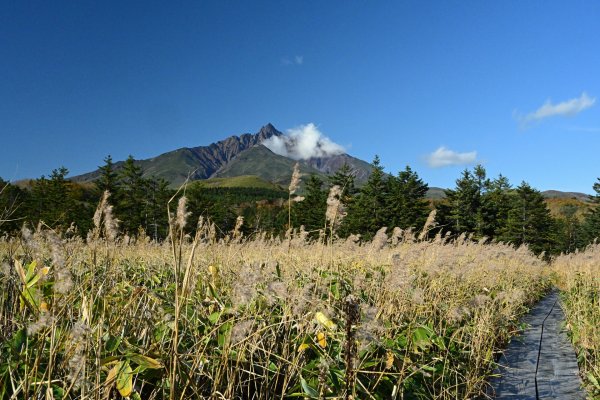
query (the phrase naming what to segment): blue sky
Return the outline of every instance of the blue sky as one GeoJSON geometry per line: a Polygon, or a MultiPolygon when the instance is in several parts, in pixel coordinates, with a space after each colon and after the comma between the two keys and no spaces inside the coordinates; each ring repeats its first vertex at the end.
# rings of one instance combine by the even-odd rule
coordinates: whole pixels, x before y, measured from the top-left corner
{"type": "Polygon", "coordinates": [[[116,161],[127,157],[146,158],[177,148],[205,145],[233,134],[255,132],[269,121],[282,131],[311,123],[323,134],[355,156],[369,161],[378,153],[386,170],[395,173],[408,164],[431,186],[452,187],[461,170],[480,161],[492,176],[502,173],[516,186],[524,179],[537,188],[588,192],[600,173],[600,41],[600,1],[339,1],[225,1],[173,2],[93,2],[3,1],[0,16],[0,177],[12,180],[47,174],[63,164],[75,175],[95,169],[109,153],[116,161]]]}

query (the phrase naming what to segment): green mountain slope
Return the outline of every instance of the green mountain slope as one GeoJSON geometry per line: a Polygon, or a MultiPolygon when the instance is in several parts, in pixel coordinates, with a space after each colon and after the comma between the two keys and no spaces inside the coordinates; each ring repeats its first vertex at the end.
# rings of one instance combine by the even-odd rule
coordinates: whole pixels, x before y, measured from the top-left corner
{"type": "MultiPolygon", "coordinates": [[[[142,160],[136,160],[136,164],[141,167],[144,177],[149,177],[153,176],[167,180],[174,188],[183,183],[188,177],[192,181],[209,178],[218,170],[227,164],[238,155],[248,149],[260,143],[269,137],[282,135],[282,133],[276,130],[272,124],[266,124],[255,134],[243,134],[239,136],[231,136],[223,140],[209,145],[190,148],[182,148],[162,154],[153,158],[142,160]]],[[[93,181],[99,177],[99,170],[70,178],[72,180],[78,182],[86,182],[93,181]]],[[[123,162],[119,161],[114,164],[117,171],[122,167],[123,162]]]]}
{"type": "MultiPolygon", "coordinates": [[[[241,153],[226,165],[216,172],[213,176],[217,178],[234,177],[248,175],[254,175],[259,177],[266,181],[285,186],[289,185],[295,161],[289,158],[275,154],[263,145],[257,145],[241,153]]],[[[303,174],[316,174],[325,180],[327,175],[308,165],[304,162],[300,162],[300,169],[303,174]]]]}
{"type": "Polygon", "coordinates": [[[192,183],[198,187],[211,188],[256,188],[276,190],[285,190],[282,186],[272,183],[254,175],[241,175],[243,176],[212,178],[196,181],[192,183]]]}

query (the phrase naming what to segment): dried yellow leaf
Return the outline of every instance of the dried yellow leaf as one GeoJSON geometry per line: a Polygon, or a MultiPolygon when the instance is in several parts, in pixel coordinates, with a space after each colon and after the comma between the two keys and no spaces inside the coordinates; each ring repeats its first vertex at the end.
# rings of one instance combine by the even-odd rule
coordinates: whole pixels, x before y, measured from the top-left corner
{"type": "Polygon", "coordinates": [[[327,344],[326,337],[325,333],[322,332],[318,332],[317,335],[317,341],[320,347],[325,348],[326,348],[327,344]]]}
{"type": "Polygon", "coordinates": [[[385,369],[387,370],[392,368],[393,366],[394,361],[394,357],[393,353],[388,351],[386,355],[386,364],[385,369]]]}
{"type": "Polygon", "coordinates": [[[316,313],[315,314],[315,319],[322,325],[327,328],[331,330],[335,330],[337,327],[335,323],[324,314],[322,312],[318,312],[316,313]]]}
{"type": "Polygon", "coordinates": [[[309,344],[304,343],[302,344],[298,347],[298,352],[302,352],[309,348],[309,344]]]}

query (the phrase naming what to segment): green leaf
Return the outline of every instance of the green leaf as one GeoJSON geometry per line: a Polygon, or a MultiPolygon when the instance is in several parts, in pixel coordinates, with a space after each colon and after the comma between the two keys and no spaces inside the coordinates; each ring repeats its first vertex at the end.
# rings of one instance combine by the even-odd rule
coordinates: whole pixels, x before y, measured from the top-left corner
{"type": "Polygon", "coordinates": [[[11,348],[12,348],[14,352],[19,353],[21,352],[22,348],[25,344],[27,339],[27,336],[25,328],[18,330],[13,336],[12,340],[11,341],[11,348]]]}
{"type": "Polygon", "coordinates": [[[214,325],[216,324],[220,317],[222,313],[219,311],[217,312],[213,312],[208,318],[210,323],[214,325]]]}
{"type": "Polygon", "coordinates": [[[35,307],[37,310],[39,307],[39,299],[40,295],[38,289],[33,287],[26,287],[22,293],[24,300],[26,300],[29,305],[35,307]]]}
{"type": "Polygon", "coordinates": [[[134,392],[130,397],[131,400],[142,400],[142,399],[139,393],[138,392],[134,392]]]}
{"type": "Polygon", "coordinates": [[[309,385],[305,379],[301,377],[301,385],[306,395],[307,395],[311,398],[318,398],[319,395],[317,390],[309,385]]]}
{"type": "Polygon", "coordinates": [[[121,367],[118,371],[116,379],[116,387],[120,394],[124,397],[128,397],[132,393],[133,389],[133,382],[132,384],[133,376],[133,372],[131,367],[128,362],[119,362],[115,368],[120,365],[121,367]]]}
{"type": "Polygon", "coordinates": [[[434,334],[430,327],[423,326],[419,326],[413,333],[413,342],[415,349],[418,348],[422,350],[425,350],[431,347],[432,343],[431,339],[434,334]]]}
{"type": "Polygon", "coordinates": [[[594,376],[592,372],[588,372],[587,377],[590,382],[597,388],[600,389],[600,385],[598,381],[595,376],[594,376]]]}
{"type": "Polygon", "coordinates": [[[127,357],[132,361],[144,369],[159,369],[163,368],[163,364],[159,361],[150,357],[139,354],[134,354],[127,357]]]}
{"type": "Polygon", "coordinates": [[[35,272],[35,268],[36,268],[37,263],[34,259],[28,266],[27,271],[25,278],[25,284],[28,284],[34,276],[35,272]]]}
{"type": "Polygon", "coordinates": [[[118,347],[121,342],[122,338],[118,337],[110,336],[105,346],[106,351],[111,352],[115,351],[118,347]]]}

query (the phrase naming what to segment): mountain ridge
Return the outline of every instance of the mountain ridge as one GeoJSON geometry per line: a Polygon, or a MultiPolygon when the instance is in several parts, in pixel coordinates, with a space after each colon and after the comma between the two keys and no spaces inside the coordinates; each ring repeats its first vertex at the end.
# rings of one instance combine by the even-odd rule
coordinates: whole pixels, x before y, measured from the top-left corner
{"type": "MultiPolygon", "coordinates": [[[[276,154],[262,144],[265,140],[274,136],[284,136],[269,122],[254,134],[246,133],[239,135],[233,135],[205,146],[179,148],[147,159],[135,160],[135,164],[141,167],[144,178],[153,177],[162,178],[168,181],[171,187],[177,187],[187,180],[194,181],[212,178],[231,177],[241,175],[255,175],[274,183],[284,185],[289,182],[293,165],[298,161],[304,174],[317,174],[323,179],[334,173],[346,162],[355,172],[355,178],[358,184],[365,182],[373,168],[369,163],[344,153],[304,160],[297,160],[276,154]]],[[[92,182],[100,177],[100,169],[68,178],[75,182],[92,182]]],[[[124,161],[116,161],[113,166],[117,171],[122,168],[124,161]]]]}
{"type": "MultiPolygon", "coordinates": [[[[147,159],[135,160],[136,164],[141,167],[144,178],[153,176],[163,178],[173,186],[178,186],[188,179],[192,181],[209,178],[220,168],[226,164],[238,154],[272,136],[280,136],[284,134],[278,130],[269,122],[255,134],[245,133],[238,136],[234,135],[206,146],[185,147],[170,151],[147,159]]],[[[93,181],[99,177],[100,173],[96,170],[69,178],[76,182],[84,182],[93,181]]],[[[115,170],[122,168],[124,161],[118,161],[114,163],[115,170]]]]}
{"type": "MultiPolygon", "coordinates": [[[[306,175],[315,174],[324,180],[335,172],[345,163],[349,165],[355,173],[355,179],[358,186],[366,182],[372,170],[373,166],[367,162],[344,153],[323,157],[315,157],[303,160],[296,160],[275,153],[262,144],[267,139],[274,136],[283,136],[284,134],[275,128],[271,123],[267,123],[255,133],[245,133],[238,135],[232,135],[224,139],[205,146],[185,147],[166,152],[147,159],[134,160],[141,169],[145,178],[153,176],[167,180],[171,187],[177,187],[187,180],[196,181],[214,178],[225,179],[243,176],[254,176],[277,185],[286,186],[289,182],[294,164],[298,161],[302,173],[306,175]]],[[[584,193],[547,190],[541,193],[548,199],[575,199],[585,202],[589,201],[589,195],[584,193]]],[[[100,176],[100,170],[96,170],[68,178],[77,183],[91,183],[100,176]]],[[[430,187],[427,196],[433,200],[440,200],[445,197],[444,188],[430,187]]],[[[117,171],[122,168],[124,161],[116,161],[113,166],[117,171]]]]}

